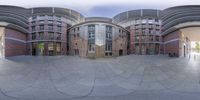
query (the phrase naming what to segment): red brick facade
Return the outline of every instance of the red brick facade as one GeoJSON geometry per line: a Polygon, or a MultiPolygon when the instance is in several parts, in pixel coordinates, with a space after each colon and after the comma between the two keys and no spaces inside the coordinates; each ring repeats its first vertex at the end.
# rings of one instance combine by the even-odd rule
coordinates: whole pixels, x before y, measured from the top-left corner
{"type": "Polygon", "coordinates": [[[160,50],[165,50],[163,51],[165,55],[166,54],[170,54],[168,53],[174,54],[174,53],[178,55],[179,56],[180,56],[180,52],[179,48],[180,42],[180,36],[181,32],[178,30],[176,31],[175,31],[166,35],[163,36],[163,48],[160,50]]]}
{"type": "Polygon", "coordinates": [[[5,57],[14,56],[22,55],[26,55],[26,35],[25,33],[21,33],[21,32],[15,30],[9,29],[6,28],[4,32],[5,36],[5,57]]]}

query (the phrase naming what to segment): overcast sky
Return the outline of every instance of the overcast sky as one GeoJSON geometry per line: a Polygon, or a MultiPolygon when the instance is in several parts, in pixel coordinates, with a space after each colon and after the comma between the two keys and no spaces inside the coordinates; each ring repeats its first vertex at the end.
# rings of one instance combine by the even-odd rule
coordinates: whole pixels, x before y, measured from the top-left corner
{"type": "Polygon", "coordinates": [[[147,8],[156,9],[161,9],[161,10],[166,8],[169,7],[181,5],[200,5],[200,0],[0,0],[0,5],[12,5],[26,7],[26,8],[35,7],[45,6],[46,7],[60,7],[69,8],[77,11],[83,14],[84,16],[89,17],[97,17],[95,16],[102,17],[112,17],[117,14],[128,10],[137,9],[149,9],[147,8]]]}

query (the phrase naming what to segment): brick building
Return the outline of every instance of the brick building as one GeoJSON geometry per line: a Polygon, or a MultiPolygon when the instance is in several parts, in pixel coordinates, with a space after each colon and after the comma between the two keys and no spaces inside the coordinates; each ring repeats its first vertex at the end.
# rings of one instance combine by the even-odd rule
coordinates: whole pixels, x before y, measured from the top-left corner
{"type": "Polygon", "coordinates": [[[191,41],[200,41],[200,35],[197,34],[200,26],[200,5],[181,6],[173,7],[162,10],[148,9],[133,10],[120,13],[112,18],[96,17],[90,17],[86,18],[80,13],[70,9],[65,8],[47,7],[27,8],[12,6],[8,6],[0,5],[0,57],[5,57],[23,55],[51,56],[54,55],[78,55],[84,57],[108,57],[124,55],[132,53],[133,54],[168,54],[176,56],[185,56],[189,54],[191,41]]]}

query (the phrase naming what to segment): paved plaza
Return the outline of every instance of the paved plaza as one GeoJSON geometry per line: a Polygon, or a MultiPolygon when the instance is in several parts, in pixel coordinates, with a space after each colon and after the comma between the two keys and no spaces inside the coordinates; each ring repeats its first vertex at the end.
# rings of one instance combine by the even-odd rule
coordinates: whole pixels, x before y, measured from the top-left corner
{"type": "Polygon", "coordinates": [[[41,57],[21,56],[17,57],[13,57],[5,59],[0,58],[0,100],[200,100],[200,56],[195,57],[192,55],[189,57],[183,58],[172,58],[162,55],[143,55],[130,55],[114,58],[108,58],[90,59],[82,58],[75,56],[63,56],[41,57]]]}

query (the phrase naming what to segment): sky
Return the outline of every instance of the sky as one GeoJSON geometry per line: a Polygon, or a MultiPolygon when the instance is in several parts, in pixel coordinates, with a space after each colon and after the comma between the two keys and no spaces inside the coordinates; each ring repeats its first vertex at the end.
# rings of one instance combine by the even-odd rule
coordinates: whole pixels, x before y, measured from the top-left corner
{"type": "Polygon", "coordinates": [[[0,0],[0,5],[8,5],[21,6],[26,8],[37,7],[42,7],[40,6],[49,7],[60,7],[72,9],[77,11],[84,15],[86,17],[112,17],[118,14],[119,13],[130,10],[139,9],[160,9],[162,10],[169,7],[183,5],[200,5],[200,0],[0,0]]]}

